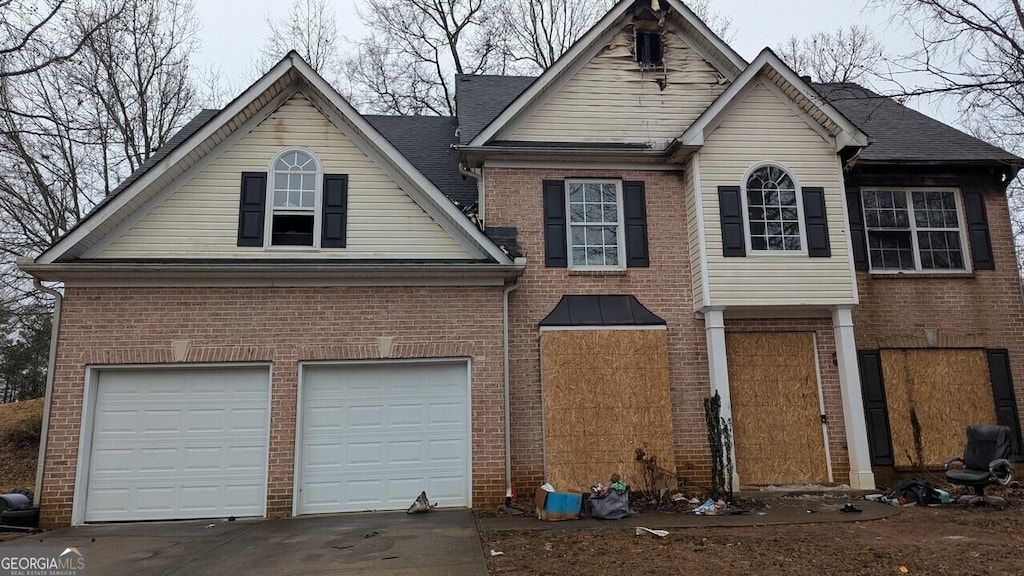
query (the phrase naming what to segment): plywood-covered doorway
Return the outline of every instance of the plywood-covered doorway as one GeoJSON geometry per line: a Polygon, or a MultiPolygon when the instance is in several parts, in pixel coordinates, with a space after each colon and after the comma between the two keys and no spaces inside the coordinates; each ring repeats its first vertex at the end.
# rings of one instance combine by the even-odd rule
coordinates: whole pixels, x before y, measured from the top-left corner
{"type": "Polygon", "coordinates": [[[900,467],[940,468],[946,458],[963,453],[966,427],[973,423],[997,423],[986,352],[981,349],[890,349],[880,351],[889,417],[895,466],[900,467]]]}
{"type": "Polygon", "coordinates": [[[743,485],[757,485],[828,482],[829,478],[827,454],[824,438],[814,334],[810,332],[731,332],[726,335],[729,380],[736,459],[736,471],[743,485]]]}
{"type": "Polygon", "coordinates": [[[597,482],[608,483],[612,474],[618,474],[636,490],[650,488],[643,485],[642,469],[636,461],[636,449],[643,449],[646,455],[656,457],[658,466],[670,474],[675,471],[671,400],[669,382],[667,331],[659,329],[548,330],[540,332],[545,440],[545,479],[559,490],[583,490],[597,482]]]}

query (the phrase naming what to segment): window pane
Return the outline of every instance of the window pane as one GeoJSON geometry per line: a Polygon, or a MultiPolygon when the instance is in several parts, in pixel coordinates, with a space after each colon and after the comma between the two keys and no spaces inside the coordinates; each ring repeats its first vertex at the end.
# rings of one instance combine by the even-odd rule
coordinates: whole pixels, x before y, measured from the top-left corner
{"type": "Polygon", "coordinates": [[[610,266],[616,266],[619,264],[618,257],[618,249],[615,247],[609,247],[605,249],[605,265],[610,266]]]}
{"type": "Polygon", "coordinates": [[[585,191],[585,200],[588,202],[592,202],[599,203],[602,197],[600,188],[600,184],[591,184],[589,183],[584,185],[585,191]]]}
{"type": "Polygon", "coordinates": [[[781,217],[783,220],[798,221],[798,212],[796,208],[783,208],[781,211],[781,217]]]}
{"type": "Polygon", "coordinates": [[[612,203],[613,205],[616,201],[616,188],[615,184],[604,184],[602,187],[602,200],[607,203],[612,203]]]}
{"type": "Polygon", "coordinates": [[[274,195],[274,199],[273,203],[274,207],[283,207],[287,205],[287,192],[279,190],[275,190],[274,195]]]}
{"type": "Polygon", "coordinates": [[[603,238],[605,246],[617,246],[617,227],[609,226],[604,228],[604,238],[603,238]]]}
{"type": "Polygon", "coordinates": [[[314,190],[302,191],[302,201],[301,206],[305,208],[315,208],[314,195],[314,190]]]}
{"type": "Polygon", "coordinates": [[[589,246],[602,246],[604,243],[603,233],[604,231],[602,227],[586,227],[586,244],[589,246]]]}
{"type": "Polygon", "coordinates": [[[753,236],[762,236],[766,234],[766,226],[764,222],[755,221],[751,221],[750,226],[750,234],[753,236]]]}
{"type": "Polygon", "coordinates": [[[784,250],[784,245],[783,238],[779,236],[770,236],[768,239],[769,250],[784,250]]]}
{"type": "Polygon", "coordinates": [[[767,250],[767,241],[766,237],[762,236],[755,236],[751,238],[751,246],[752,250],[767,250]]]}
{"type": "Polygon", "coordinates": [[[586,250],[587,257],[586,258],[586,264],[589,266],[604,266],[604,250],[600,247],[588,247],[586,250]]]}
{"type": "Polygon", "coordinates": [[[616,204],[605,204],[603,207],[603,217],[605,222],[618,222],[618,212],[616,204]]]}
{"type": "Polygon", "coordinates": [[[763,205],[763,198],[760,186],[759,188],[753,189],[748,189],[747,195],[748,199],[748,204],[750,207],[761,206],[763,205]]]}
{"type": "Polygon", "coordinates": [[[574,247],[572,251],[573,260],[573,264],[581,266],[586,264],[586,252],[585,248],[579,247],[574,247]]]}
{"type": "Polygon", "coordinates": [[[784,250],[801,250],[800,239],[798,236],[788,236],[784,238],[784,250]]]}
{"type": "Polygon", "coordinates": [[[581,246],[585,244],[585,238],[586,228],[581,226],[571,226],[571,240],[573,246],[581,246]]]}
{"type": "Polygon", "coordinates": [[[583,195],[583,185],[579,183],[571,183],[569,186],[569,198],[570,202],[582,202],[584,198],[583,195]]]}
{"type": "Polygon", "coordinates": [[[272,223],[271,244],[277,246],[313,246],[313,215],[274,215],[272,223]]]}
{"type": "Polygon", "coordinates": [[[586,222],[603,222],[603,211],[600,204],[588,204],[585,205],[585,218],[586,222]]]}
{"type": "Polygon", "coordinates": [[[926,231],[918,233],[918,239],[922,269],[960,269],[964,268],[959,232],[945,231],[931,232],[926,231]]]}
{"type": "Polygon", "coordinates": [[[779,191],[779,197],[780,203],[784,206],[796,206],[796,196],[794,191],[779,191]]]}
{"type": "Polygon", "coordinates": [[[891,269],[896,270],[915,269],[912,239],[909,231],[869,231],[867,235],[872,269],[891,269]]]}

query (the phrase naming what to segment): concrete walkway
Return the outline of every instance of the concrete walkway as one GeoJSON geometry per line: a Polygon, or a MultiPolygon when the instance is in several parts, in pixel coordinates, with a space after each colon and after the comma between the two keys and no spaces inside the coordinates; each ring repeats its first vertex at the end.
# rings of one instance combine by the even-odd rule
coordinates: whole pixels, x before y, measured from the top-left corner
{"type": "Polygon", "coordinates": [[[468,509],[413,515],[402,513],[349,514],[272,520],[256,520],[112,524],[63,529],[24,537],[0,544],[0,552],[9,554],[12,547],[45,546],[60,550],[66,547],[79,547],[86,559],[86,573],[93,575],[124,574],[134,576],[274,576],[342,574],[356,576],[373,575],[488,576],[474,517],[468,509]]]}
{"type": "Polygon", "coordinates": [[[721,516],[703,516],[681,513],[646,512],[630,518],[614,521],[587,518],[573,521],[549,522],[540,521],[532,515],[479,518],[478,523],[480,530],[510,531],[541,530],[632,529],[638,526],[660,529],[676,529],[706,527],[734,527],[791,524],[849,522],[875,520],[895,515],[900,509],[888,505],[857,499],[844,499],[811,497],[807,498],[766,498],[762,500],[765,508],[739,515],[721,516]],[[861,509],[861,513],[843,513],[839,511],[847,501],[861,509]]]}

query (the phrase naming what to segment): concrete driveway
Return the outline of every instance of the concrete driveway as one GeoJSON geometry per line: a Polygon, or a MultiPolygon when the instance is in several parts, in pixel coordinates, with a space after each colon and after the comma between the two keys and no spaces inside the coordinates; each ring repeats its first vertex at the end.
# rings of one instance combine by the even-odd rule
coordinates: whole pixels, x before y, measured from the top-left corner
{"type": "Polygon", "coordinates": [[[18,546],[77,547],[84,553],[88,575],[127,574],[133,576],[181,576],[329,575],[428,575],[488,576],[473,515],[467,509],[412,515],[401,513],[350,514],[271,520],[261,520],[112,524],[63,529],[36,535],[30,535],[0,544],[6,553],[18,546]]]}

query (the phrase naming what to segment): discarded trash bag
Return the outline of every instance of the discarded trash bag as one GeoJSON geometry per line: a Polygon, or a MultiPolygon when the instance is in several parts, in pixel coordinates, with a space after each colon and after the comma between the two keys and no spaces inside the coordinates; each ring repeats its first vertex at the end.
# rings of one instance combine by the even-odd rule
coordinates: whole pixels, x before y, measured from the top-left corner
{"type": "Polygon", "coordinates": [[[623,491],[609,490],[604,495],[598,496],[591,496],[589,500],[591,507],[591,514],[593,518],[601,519],[616,520],[626,518],[637,514],[629,509],[629,490],[623,491]]]}
{"type": "Polygon", "coordinates": [[[923,479],[917,478],[900,480],[887,495],[890,498],[902,501],[906,503],[915,503],[925,505],[936,505],[942,503],[942,498],[940,492],[929,482],[923,479]]]}
{"type": "Polygon", "coordinates": [[[406,513],[411,514],[433,511],[434,507],[430,503],[425,491],[423,491],[408,509],[406,513]]]}

